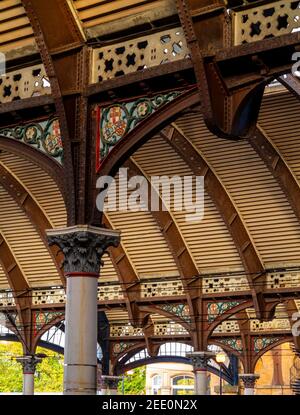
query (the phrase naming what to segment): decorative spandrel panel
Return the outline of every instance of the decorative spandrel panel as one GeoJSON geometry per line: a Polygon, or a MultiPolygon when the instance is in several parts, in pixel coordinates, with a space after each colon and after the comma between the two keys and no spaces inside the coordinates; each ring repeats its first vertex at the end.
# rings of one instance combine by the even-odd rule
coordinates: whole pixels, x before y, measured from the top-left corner
{"type": "Polygon", "coordinates": [[[186,322],[189,323],[191,322],[189,307],[187,304],[166,304],[159,307],[161,308],[161,309],[171,314],[173,314],[181,319],[186,322]]]}
{"type": "Polygon", "coordinates": [[[222,338],[218,339],[218,342],[225,345],[226,346],[228,346],[234,350],[240,353],[243,351],[243,346],[241,338],[230,337],[228,338],[222,338]]]}
{"type": "Polygon", "coordinates": [[[257,353],[263,350],[269,346],[279,341],[280,339],[280,337],[254,337],[253,342],[254,347],[254,351],[257,353]]]}
{"type": "Polygon", "coordinates": [[[225,313],[231,309],[238,306],[238,305],[242,303],[241,301],[233,301],[227,302],[221,301],[223,302],[209,302],[207,305],[207,318],[210,323],[212,322],[221,315],[225,313]]]}
{"type": "Polygon", "coordinates": [[[43,327],[48,325],[52,322],[58,318],[59,318],[63,319],[65,313],[62,311],[34,311],[33,315],[34,335],[36,335],[43,327]]]}
{"type": "Polygon", "coordinates": [[[126,136],[138,125],[151,115],[155,113],[158,109],[172,101],[182,93],[179,91],[173,91],[163,94],[157,95],[151,98],[145,97],[137,99],[133,101],[118,103],[105,107],[98,107],[97,110],[97,137],[96,160],[96,165],[97,173],[100,169],[103,161],[118,142],[122,139],[126,139],[126,136]]]}
{"type": "Polygon", "coordinates": [[[0,136],[8,137],[14,140],[20,141],[27,145],[31,146],[37,150],[42,152],[55,160],[60,164],[63,164],[63,158],[64,154],[59,121],[57,118],[53,118],[45,120],[33,122],[28,124],[4,128],[0,129],[0,136]]]}
{"type": "Polygon", "coordinates": [[[43,65],[37,65],[11,72],[7,72],[4,76],[0,76],[0,103],[4,103],[37,96],[51,94],[51,88],[50,83],[43,65]]]}
{"type": "Polygon", "coordinates": [[[150,67],[157,66],[169,62],[183,59],[190,58],[189,52],[183,32],[182,27],[171,29],[165,31],[156,33],[145,37],[141,37],[120,43],[94,49],[93,54],[93,61],[91,79],[91,83],[101,82],[109,79],[146,69],[150,67]]]}
{"type": "Polygon", "coordinates": [[[262,5],[233,13],[234,31],[234,44],[239,45],[245,43],[249,43],[268,38],[288,34],[300,30],[300,14],[299,1],[287,0],[273,2],[264,4],[262,5]]]}

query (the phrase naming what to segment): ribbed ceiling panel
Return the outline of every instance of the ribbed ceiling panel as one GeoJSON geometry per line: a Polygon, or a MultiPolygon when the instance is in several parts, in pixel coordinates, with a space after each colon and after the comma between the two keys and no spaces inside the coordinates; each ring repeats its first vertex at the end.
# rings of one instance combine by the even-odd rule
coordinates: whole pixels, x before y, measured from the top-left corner
{"type": "Polygon", "coordinates": [[[300,118],[300,105],[299,100],[290,93],[286,91],[285,93],[266,96],[264,98],[260,113],[259,123],[268,136],[277,147],[284,158],[288,165],[300,181],[300,145],[298,125],[300,118]]]}
{"type": "Polygon", "coordinates": [[[31,162],[21,158],[17,155],[2,151],[0,154],[0,161],[18,178],[37,201],[48,217],[54,227],[67,227],[67,217],[66,208],[61,193],[53,179],[39,167],[31,162]]]}
{"type": "Polygon", "coordinates": [[[32,28],[23,6],[21,0],[0,0],[0,51],[4,53],[20,48],[28,46],[34,46],[35,42],[32,28]]]}
{"type": "Polygon", "coordinates": [[[27,217],[5,190],[0,187],[0,230],[6,239],[23,271],[24,275],[32,286],[48,286],[54,284],[61,284],[61,281],[53,261],[48,251],[40,237],[27,217]]]}
{"type": "MultiPolygon", "coordinates": [[[[126,212],[118,211],[114,212],[105,212],[114,229],[122,230],[122,243],[128,254],[129,259],[131,260],[140,278],[149,278],[161,276],[178,276],[179,273],[171,253],[165,240],[158,226],[150,212],[146,211],[138,212],[126,212]]],[[[118,187],[118,179],[117,184],[118,187]]]]}
{"type": "Polygon", "coordinates": [[[280,266],[291,266],[300,264],[300,226],[285,196],[277,183],[265,165],[246,140],[236,142],[215,137],[209,132],[199,114],[190,114],[178,120],[177,124],[199,149],[210,163],[220,178],[239,209],[260,254],[267,267],[280,266]]]}
{"type": "MultiPolygon", "coordinates": [[[[235,271],[239,271],[243,269],[239,256],[232,239],[222,219],[208,195],[205,193],[205,208],[203,220],[199,222],[187,221],[185,217],[186,212],[180,212],[172,211],[181,232],[201,272],[235,271]]],[[[147,176],[156,175],[166,175],[170,177],[174,175],[185,176],[193,174],[186,164],[168,144],[160,137],[154,137],[134,154],[134,160],[136,160],[147,176]]]]}
{"type": "Polygon", "coordinates": [[[88,28],[89,27],[98,25],[112,21],[116,21],[122,18],[147,11],[161,6],[164,2],[160,0],[73,0],[74,6],[78,13],[79,17],[82,22],[84,27],[88,28]]]}

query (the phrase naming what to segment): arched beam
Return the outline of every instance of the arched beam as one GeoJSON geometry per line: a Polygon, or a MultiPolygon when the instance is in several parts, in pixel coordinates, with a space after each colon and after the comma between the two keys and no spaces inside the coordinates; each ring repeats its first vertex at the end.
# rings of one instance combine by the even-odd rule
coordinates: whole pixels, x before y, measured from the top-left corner
{"type": "Polygon", "coordinates": [[[248,301],[245,301],[238,305],[226,311],[220,316],[216,318],[214,322],[209,325],[208,324],[207,335],[209,339],[212,335],[214,330],[221,324],[225,321],[229,319],[236,314],[244,310],[253,306],[253,304],[252,300],[248,301]]]}
{"type": "MultiPolygon", "coordinates": [[[[192,336],[195,350],[204,350],[205,344],[203,343],[206,339],[203,335],[202,325],[203,321],[202,317],[203,311],[202,290],[201,288],[202,284],[196,264],[178,227],[174,218],[166,208],[163,200],[158,196],[163,207],[157,211],[151,210],[152,215],[164,236],[179,271],[186,295],[190,311],[192,326],[190,332],[192,336]]],[[[157,193],[146,174],[133,158],[124,162],[124,167],[128,167],[128,176],[137,175],[145,177],[151,187],[151,192],[148,192],[148,206],[150,206],[152,193],[157,193]]]]}
{"type": "Polygon", "coordinates": [[[278,78],[278,81],[284,86],[293,94],[294,94],[297,99],[300,100],[300,83],[299,78],[289,73],[290,74],[287,74],[278,78]]]}
{"type": "MultiPolygon", "coordinates": [[[[46,341],[40,340],[37,346],[42,347],[47,349],[58,353],[62,355],[64,355],[64,348],[53,343],[51,343],[46,341]]],[[[19,343],[20,342],[19,338],[16,335],[12,334],[5,334],[5,335],[0,337],[0,342],[2,341],[17,342],[19,343]]]]}
{"type": "Polygon", "coordinates": [[[291,170],[278,149],[268,136],[264,130],[258,125],[253,136],[248,141],[259,156],[264,162],[286,196],[290,204],[290,205],[299,221],[300,221],[300,187],[297,179],[291,170]]]}
{"type": "MultiPolygon", "coordinates": [[[[115,372],[118,375],[122,374],[128,371],[136,368],[141,366],[158,363],[181,363],[191,365],[190,359],[185,357],[179,356],[159,356],[155,357],[151,357],[135,361],[128,364],[120,367],[116,366],[115,372]]],[[[220,376],[220,370],[214,367],[215,366],[208,365],[208,372],[217,375],[215,376],[220,376]]],[[[230,376],[226,373],[222,372],[222,378],[230,384],[233,384],[233,381],[230,376]]]]}
{"type": "Polygon", "coordinates": [[[200,175],[204,176],[204,180],[205,188],[223,219],[226,226],[231,235],[244,267],[252,294],[253,301],[256,312],[259,319],[264,319],[264,309],[263,286],[266,274],[263,263],[258,253],[250,235],[234,203],[220,180],[198,149],[192,143],[174,124],[161,131],[161,135],[188,165],[195,175],[200,175]]]}
{"type": "Polygon", "coordinates": [[[26,351],[30,353],[31,351],[33,334],[31,330],[32,317],[31,312],[32,299],[31,294],[31,289],[11,249],[4,236],[0,232],[0,262],[7,278],[14,297],[18,314],[22,327],[19,331],[22,339],[23,346],[26,351]]]}
{"type": "Polygon", "coordinates": [[[24,159],[24,158],[28,160],[34,164],[38,166],[50,176],[54,181],[56,183],[62,194],[66,204],[67,197],[64,186],[63,182],[62,173],[62,166],[54,160],[49,157],[31,146],[27,145],[24,143],[11,138],[0,135],[0,151],[3,150],[13,154],[15,154],[24,159]]]}
{"type": "Polygon", "coordinates": [[[59,264],[62,262],[63,258],[59,248],[55,246],[49,247],[46,235],[46,229],[51,229],[53,226],[40,206],[25,187],[23,185],[10,171],[0,160],[0,184],[16,202],[26,215],[41,237],[55,264],[63,285],[65,285],[65,278],[59,264]]]}
{"type": "MultiPolygon", "coordinates": [[[[138,276],[121,242],[118,247],[113,249],[107,248],[114,267],[119,278],[119,280],[124,295],[128,313],[129,315],[129,320],[134,327],[142,327],[144,322],[141,316],[138,308],[136,302],[141,298],[140,289],[140,281],[138,276]]],[[[103,215],[103,224],[106,228],[113,229],[113,227],[107,215],[103,215]]]]}
{"type": "MultiPolygon", "coordinates": [[[[288,335],[284,337],[283,337],[279,340],[271,344],[262,350],[257,353],[253,359],[252,366],[252,372],[250,373],[255,373],[255,367],[258,361],[264,354],[273,349],[284,343],[289,342],[289,343],[293,341],[293,339],[292,335],[288,335]]],[[[276,333],[273,334],[276,335],[276,333]]]]}
{"type": "Polygon", "coordinates": [[[36,347],[42,342],[41,337],[49,330],[53,327],[55,326],[59,327],[59,323],[60,323],[65,319],[65,315],[63,315],[55,318],[51,321],[43,326],[38,332],[34,338],[33,341],[33,349],[35,352],[36,347]]]}
{"type": "Polygon", "coordinates": [[[49,78],[62,133],[65,159],[64,166],[65,171],[64,178],[64,183],[69,194],[67,207],[69,225],[80,222],[85,223],[83,219],[84,214],[77,212],[82,210],[85,199],[83,195],[86,176],[83,161],[85,157],[86,118],[86,100],[81,97],[80,93],[85,85],[88,74],[86,68],[89,62],[84,45],[84,35],[77,23],[70,7],[71,3],[64,0],[50,0],[46,2],[38,0],[22,0],[22,3],[29,18],[45,69],[49,78]],[[76,161],[79,156],[80,162],[76,167],[76,186],[81,190],[75,195],[75,182],[74,178],[72,152],[76,161]],[[71,136],[76,142],[72,147],[71,136]]]}

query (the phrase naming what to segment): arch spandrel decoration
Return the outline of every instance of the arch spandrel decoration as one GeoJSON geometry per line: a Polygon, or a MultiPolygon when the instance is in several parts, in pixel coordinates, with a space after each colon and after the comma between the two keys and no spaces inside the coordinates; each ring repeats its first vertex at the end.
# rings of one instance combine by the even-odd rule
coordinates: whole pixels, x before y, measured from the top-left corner
{"type": "Polygon", "coordinates": [[[112,104],[106,107],[97,106],[97,128],[96,151],[96,173],[101,173],[101,167],[104,161],[116,145],[122,140],[126,139],[129,133],[132,133],[137,126],[156,113],[157,110],[169,104],[185,92],[177,90],[159,94],[152,97],[140,97],[134,100],[120,103],[112,104]]]}
{"type": "Polygon", "coordinates": [[[62,142],[60,126],[58,118],[54,117],[48,119],[39,121],[35,121],[22,125],[18,125],[10,127],[0,128],[0,136],[6,137],[23,143],[30,146],[43,153],[57,162],[61,165],[63,165],[64,157],[64,151],[62,142]]]}

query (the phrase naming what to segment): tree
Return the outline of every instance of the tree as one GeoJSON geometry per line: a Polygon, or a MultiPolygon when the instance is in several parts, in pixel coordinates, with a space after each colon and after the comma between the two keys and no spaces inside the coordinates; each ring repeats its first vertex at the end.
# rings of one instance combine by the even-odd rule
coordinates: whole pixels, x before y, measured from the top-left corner
{"type": "MultiPolygon", "coordinates": [[[[12,342],[0,342],[0,392],[22,392],[23,384],[22,366],[16,361],[16,357],[21,356],[23,353],[22,348],[20,343],[12,342]]],[[[47,349],[38,347],[37,349],[37,353],[42,353],[47,355],[47,357],[43,359],[41,363],[37,365],[35,376],[35,392],[61,392],[63,387],[63,356],[47,349]]]]}
{"type": "Polygon", "coordinates": [[[145,394],[146,382],[146,368],[147,367],[144,366],[134,369],[132,374],[128,374],[124,376],[124,380],[119,382],[118,386],[118,390],[121,394],[124,387],[124,394],[129,395],[141,395],[145,394]],[[124,386],[123,387],[123,382],[124,382],[124,386]]]}

